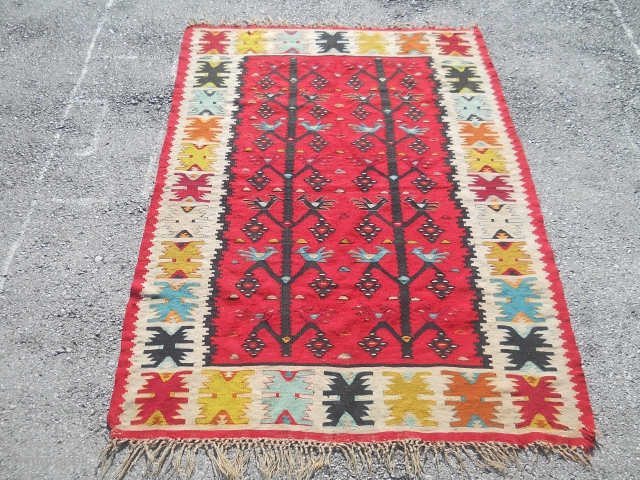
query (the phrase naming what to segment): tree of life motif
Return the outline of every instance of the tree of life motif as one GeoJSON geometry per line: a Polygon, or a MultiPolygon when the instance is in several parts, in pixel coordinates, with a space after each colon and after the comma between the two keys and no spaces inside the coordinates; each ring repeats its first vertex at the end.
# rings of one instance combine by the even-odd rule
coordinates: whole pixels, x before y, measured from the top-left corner
{"type": "Polygon", "coordinates": [[[453,289],[439,265],[449,254],[436,248],[426,253],[421,246],[408,251],[405,236],[406,229],[422,219],[423,224],[418,230],[430,243],[434,243],[442,232],[429,213],[438,208],[438,203],[429,201],[426,194],[437,184],[414,166],[404,173],[399,175],[397,147],[403,143],[421,156],[429,147],[419,138],[427,129],[399,125],[406,135],[396,139],[393,114],[403,109],[410,119],[420,118],[421,112],[413,105],[422,95],[410,93],[417,82],[397,64],[395,71],[386,72],[382,59],[375,59],[373,72],[362,66],[354,73],[347,84],[357,92],[349,96],[359,103],[354,113],[363,121],[372,110],[383,116],[384,124],[362,125],[352,127],[363,135],[353,143],[363,152],[373,148],[372,137],[386,146],[387,174],[371,164],[364,168],[355,182],[362,192],[366,193],[372,184],[381,181],[387,182],[390,198],[379,196],[374,200],[365,197],[353,200],[354,204],[365,213],[356,230],[367,242],[371,242],[377,235],[379,228],[375,221],[383,222],[393,230],[393,251],[383,247],[375,247],[379,251],[373,254],[361,248],[351,253],[358,263],[368,263],[357,286],[369,297],[375,292],[378,281],[373,274],[376,270],[387,277],[399,287],[400,329],[396,329],[385,320],[379,321],[359,344],[373,358],[388,344],[377,334],[381,330],[386,330],[392,339],[400,343],[403,358],[413,358],[413,345],[426,331],[435,331],[435,335],[428,344],[441,358],[446,359],[456,347],[444,330],[432,321],[426,321],[414,331],[411,324],[410,299],[410,286],[429,270],[436,272],[428,287],[438,298],[445,298],[453,289]],[[411,196],[402,199],[400,181],[411,175],[416,176],[412,183],[426,196],[421,199],[411,196]],[[365,83],[360,80],[365,75],[376,81],[381,103],[379,108],[372,100],[374,93],[360,94],[356,91],[365,83]],[[395,254],[399,274],[394,274],[380,265],[379,260],[387,254],[395,254]],[[401,83],[409,93],[391,93],[387,82],[399,75],[403,76],[401,83]],[[409,255],[415,256],[422,264],[417,272],[409,274],[409,255]],[[402,206],[403,201],[409,204],[415,213],[408,218],[404,218],[402,206]],[[381,214],[381,206],[391,202],[391,216],[381,214]],[[395,96],[396,106],[392,104],[391,94],[395,96]]]}
{"type": "MultiPolygon", "coordinates": [[[[255,326],[242,346],[252,357],[256,357],[265,345],[259,334],[264,331],[279,343],[282,357],[291,357],[292,346],[310,329],[316,333],[305,345],[317,358],[321,358],[333,345],[315,321],[307,322],[297,333],[292,330],[290,303],[294,284],[309,270],[315,270],[317,275],[310,285],[322,299],[338,286],[327,275],[320,265],[335,252],[321,248],[314,252],[309,251],[309,247],[294,245],[292,229],[310,217],[316,217],[316,222],[311,231],[318,242],[323,242],[334,230],[322,214],[331,208],[336,201],[322,196],[315,198],[306,194],[296,196],[293,183],[294,179],[310,171],[312,175],[304,180],[316,191],[329,181],[309,164],[296,171],[295,162],[296,144],[310,137],[309,147],[318,152],[327,144],[320,133],[328,127],[319,122],[314,125],[307,122],[300,122],[305,129],[302,135],[296,135],[298,110],[319,100],[320,95],[298,92],[298,83],[310,76],[315,77],[311,83],[321,87],[327,81],[312,69],[298,77],[298,60],[292,57],[289,61],[288,75],[274,66],[258,83],[265,89],[274,84],[272,76],[279,77],[288,83],[288,95],[281,92],[260,94],[263,102],[259,112],[266,120],[272,115],[273,107],[279,107],[287,112],[286,138],[275,130],[283,124],[279,121],[271,124],[266,121],[253,126],[262,133],[254,143],[262,151],[273,145],[272,136],[285,143],[285,169],[281,171],[266,163],[248,180],[259,192],[269,181],[264,172],[269,171],[283,180],[284,185],[282,198],[272,194],[265,200],[257,196],[246,202],[255,212],[243,229],[252,242],[258,240],[268,228],[260,221],[264,218],[282,230],[281,252],[270,246],[262,253],[252,247],[239,253],[253,263],[238,282],[236,287],[249,299],[259,286],[253,272],[262,268],[280,287],[280,324],[278,330],[265,319],[255,326]],[[266,262],[267,258],[276,252],[282,256],[281,271],[277,272],[266,262]],[[283,218],[277,218],[269,211],[274,203],[283,201],[283,218]],[[292,271],[292,256],[297,254],[304,258],[304,265],[296,271],[292,271]],[[304,212],[298,215],[298,206],[304,212]]],[[[322,107],[316,104],[315,115],[322,117],[322,107]]]]}

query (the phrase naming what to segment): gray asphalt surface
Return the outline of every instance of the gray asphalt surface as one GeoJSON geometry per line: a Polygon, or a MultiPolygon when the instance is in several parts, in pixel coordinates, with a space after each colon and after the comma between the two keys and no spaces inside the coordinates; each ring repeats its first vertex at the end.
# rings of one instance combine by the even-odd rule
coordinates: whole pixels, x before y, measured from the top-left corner
{"type": "MultiPolygon", "coordinates": [[[[603,479],[640,478],[639,334],[640,211],[640,3],[636,0],[522,1],[300,0],[178,1],[156,0],[0,0],[0,361],[0,479],[62,479],[93,478],[96,456],[107,440],[106,415],[119,348],[121,324],[134,269],[158,156],[164,135],[183,30],[190,20],[246,20],[267,15],[300,24],[337,20],[344,25],[387,25],[394,22],[448,26],[480,24],[500,78],[517,131],[524,143],[559,266],[583,360],[600,438],[592,468],[586,469],[571,463],[526,457],[522,470],[511,470],[507,478],[603,479]]],[[[354,478],[343,464],[317,478],[354,478]]],[[[472,478],[501,478],[472,468],[472,478]]],[[[445,468],[436,478],[455,477],[445,468]]]]}

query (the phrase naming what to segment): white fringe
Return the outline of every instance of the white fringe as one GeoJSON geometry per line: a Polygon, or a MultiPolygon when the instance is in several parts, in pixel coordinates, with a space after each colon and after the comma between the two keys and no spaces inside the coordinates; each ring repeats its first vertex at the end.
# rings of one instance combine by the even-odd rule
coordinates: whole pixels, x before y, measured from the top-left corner
{"type": "Polygon", "coordinates": [[[176,440],[172,439],[137,440],[126,440],[112,439],[99,456],[99,473],[103,479],[107,477],[122,480],[140,460],[146,461],[146,474],[154,479],[171,471],[184,478],[190,478],[195,470],[197,456],[201,449],[210,461],[216,478],[235,480],[242,479],[250,462],[254,461],[265,480],[277,478],[294,478],[300,480],[308,480],[321,469],[331,467],[333,454],[341,454],[354,472],[372,472],[375,465],[382,465],[394,477],[394,460],[399,454],[403,460],[405,471],[411,477],[418,478],[432,470],[434,464],[439,472],[441,465],[446,464],[456,472],[471,475],[467,467],[471,464],[505,473],[510,466],[521,467],[518,455],[526,450],[542,453],[548,457],[553,454],[586,466],[590,465],[590,455],[581,448],[538,442],[522,447],[503,442],[426,442],[419,440],[401,440],[384,442],[332,443],[299,440],[241,439],[176,440]]]}

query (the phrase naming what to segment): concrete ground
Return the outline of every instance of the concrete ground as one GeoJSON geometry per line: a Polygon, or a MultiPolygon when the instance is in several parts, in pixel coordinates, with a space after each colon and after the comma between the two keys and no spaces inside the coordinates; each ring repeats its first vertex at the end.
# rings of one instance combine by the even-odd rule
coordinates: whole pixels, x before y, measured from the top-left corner
{"type": "MultiPolygon", "coordinates": [[[[299,24],[337,20],[343,24],[387,25],[395,22],[452,26],[478,24],[482,28],[531,166],[562,277],[584,365],[600,437],[592,468],[584,469],[572,463],[527,457],[522,471],[511,470],[507,478],[640,478],[639,334],[640,109],[640,3],[636,0],[459,0],[315,0],[190,0],[178,1],[156,0],[0,0],[0,326],[0,479],[92,479],[96,456],[109,437],[105,420],[119,348],[120,331],[159,152],[163,140],[182,33],[189,20],[248,20],[269,15],[299,24]]],[[[353,478],[348,469],[340,466],[319,478],[353,478]]],[[[493,478],[499,475],[472,470],[472,478],[493,478]]],[[[434,477],[449,478],[446,469],[434,477]]]]}

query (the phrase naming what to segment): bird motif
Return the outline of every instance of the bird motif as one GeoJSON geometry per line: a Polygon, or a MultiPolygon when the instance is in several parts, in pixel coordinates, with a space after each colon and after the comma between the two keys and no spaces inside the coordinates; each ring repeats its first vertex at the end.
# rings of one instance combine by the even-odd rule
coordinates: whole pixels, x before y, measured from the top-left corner
{"type": "Polygon", "coordinates": [[[423,251],[422,247],[417,247],[413,249],[411,253],[417,256],[426,263],[441,263],[442,259],[446,259],[450,252],[446,252],[438,253],[437,247],[430,252],[425,254],[423,251]]]}
{"type": "Polygon", "coordinates": [[[330,258],[335,252],[331,250],[325,251],[326,247],[322,247],[316,252],[308,252],[308,246],[303,246],[298,249],[295,253],[299,253],[305,261],[312,262],[326,262],[326,258],[330,258]]]}
{"type": "Polygon", "coordinates": [[[366,96],[361,94],[345,94],[346,97],[352,100],[355,100],[364,103],[368,103],[369,101],[375,94],[371,93],[367,95],[366,96]]]}
{"type": "Polygon", "coordinates": [[[382,124],[377,123],[370,127],[365,125],[366,124],[356,125],[352,125],[352,127],[355,131],[363,133],[373,133],[377,131],[378,129],[382,128],[382,124]]]}
{"type": "Polygon", "coordinates": [[[251,209],[256,210],[266,211],[270,209],[273,204],[277,201],[281,200],[277,195],[269,194],[270,199],[266,201],[256,196],[254,199],[245,199],[242,201],[246,202],[251,209]]]}
{"type": "Polygon", "coordinates": [[[270,93],[272,92],[269,92],[265,93],[255,93],[256,97],[262,100],[272,100],[279,96],[281,96],[285,93],[281,92],[276,92],[270,93]]]}
{"type": "Polygon", "coordinates": [[[264,261],[272,255],[280,252],[272,247],[267,247],[265,252],[261,252],[257,251],[254,247],[249,247],[249,250],[239,250],[238,252],[245,260],[250,261],[264,261]]]}
{"type": "Polygon", "coordinates": [[[427,197],[420,201],[415,201],[415,197],[409,196],[404,200],[408,203],[417,211],[431,211],[436,210],[439,206],[439,202],[429,202],[427,197]]]}
{"type": "Polygon", "coordinates": [[[359,209],[363,210],[367,210],[371,212],[377,211],[385,204],[389,201],[387,198],[380,196],[376,196],[379,200],[377,203],[372,201],[367,198],[357,199],[350,199],[356,205],[357,205],[359,209]]]}
{"type": "Polygon", "coordinates": [[[320,103],[324,102],[331,97],[327,94],[321,94],[317,93],[309,94],[302,93],[301,96],[310,102],[315,102],[320,103]]]}
{"type": "Polygon", "coordinates": [[[304,194],[296,199],[304,204],[311,210],[317,211],[318,210],[327,210],[332,207],[336,200],[330,199],[326,199],[326,197],[322,196],[315,200],[311,201],[307,199],[308,195],[304,194]]]}
{"type": "Polygon", "coordinates": [[[335,309],[329,308],[326,309],[324,305],[322,309],[318,309],[317,305],[304,304],[297,312],[305,323],[328,324],[332,317],[337,313],[335,309]]]}
{"type": "Polygon", "coordinates": [[[398,127],[410,135],[421,135],[425,133],[428,129],[428,128],[413,127],[413,128],[408,127],[406,124],[402,124],[398,127]]]}
{"type": "Polygon", "coordinates": [[[404,95],[402,95],[398,93],[394,95],[404,102],[409,102],[409,103],[417,101],[424,95],[422,94],[416,94],[408,93],[404,95]]]}
{"type": "Polygon", "coordinates": [[[304,128],[308,130],[313,132],[326,130],[332,126],[332,124],[322,124],[318,121],[315,125],[311,125],[307,122],[302,120],[301,124],[304,128]]]}
{"type": "Polygon", "coordinates": [[[358,248],[357,251],[353,250],[349,251],[352,257],[356,259],[355,262],[366,263],[372,263],[377,262],[386,255],[391,253],[391,251],[381,246],[374,247],[379,251],[376,253],[367,253],[363,248],[358,248]]]}
{"type": "Polygon", "coordinates": [[[264,121],[260,124],[252,124],[252,126],[259,130],[264,131],[272,131],[282,125],[282,121],[277,121],[275,124],[271,125],[264,121]]]}
{"type": "Polygon", "coordinates": [[[378,306],[375,311],[371,306],[367,304],[363,305],[357,305],[353,308],[355,315],[359,316],[362,320],[364,322],[376,321],[379,322],[387,321],[391,315],[396,312],[392,309],[382,306],[378,306]],[[377,310],[383,310],[381,311],[376,311],[377,310]]]}

